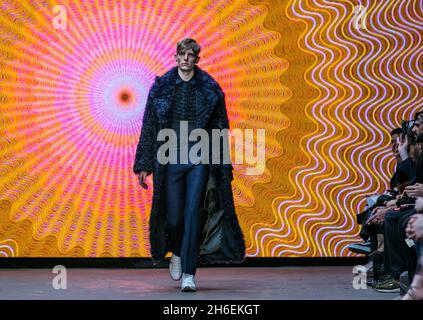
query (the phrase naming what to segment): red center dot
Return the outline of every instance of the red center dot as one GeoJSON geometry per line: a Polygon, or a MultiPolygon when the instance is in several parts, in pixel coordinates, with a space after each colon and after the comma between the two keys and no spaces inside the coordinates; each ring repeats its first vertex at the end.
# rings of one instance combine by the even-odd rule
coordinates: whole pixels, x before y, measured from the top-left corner
{"type": "Polygon", "coordinates": [[[121,103],[127,105],[131,103],[133,98],[131,92],[125,90],[119,93],[119,99],[121,103]]]}
{"type": "Polygon", "coordinates": [[[129,99],[129,95],[125,93],[124,92],[121,96],[121,98],[123,101],[127,101],[129,99]]]}
{"type": "Polygon", "coordinates": [[[120,95],[120,100],[124,103],[126,103],[130,102],[131,98],[130,94],[127,92],[122,92],[120,95]]]}

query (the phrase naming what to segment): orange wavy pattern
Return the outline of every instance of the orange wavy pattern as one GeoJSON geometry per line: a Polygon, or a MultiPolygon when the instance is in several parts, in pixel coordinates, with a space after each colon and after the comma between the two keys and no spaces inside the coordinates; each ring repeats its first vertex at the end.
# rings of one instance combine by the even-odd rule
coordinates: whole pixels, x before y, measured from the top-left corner
{"type": "MultiPolygon", "coordinates": [[[[297,42],[304,55],[313,56],[313,61],[304,74],[307,87],[302,90],[313,90],[315,94],[307,103],[304,110],[306,117],[313,123],[312,130],[300,138],[300,149],[307,158],[307,163],[288,168],[281,163],[281,171],[289,171],[288,177],[294,189],[286,195],[275,197],[272,206],[274,218],[271,223],[256,222],[252,227],[254,240],[250,248],[252,256],[351,256],[346,245],[359,241],[358,230],[354,215],[363,207],[363,195],[386,191],[393,166],[389,145],[389,130],[400,125],[402,119],[410,119],[413,114],[422,107],[422,26],[423,18],[421,1],[322,1],[291,0],[284,8],[286,16],[292,21],[301,23],[306,27],[297,42]],[[365,29],[362,20],[358,21],[361,27],[357,28],[354,19],[354,8],[358,5],[366,7],[365,29]]],[[[290,122],[303,121],[301,117],[293,117],[287,112],[290,122]]]]}
{"type": "MultiPolygon", "coordinates": [[[[21,1],[7,0],[0,3],[1,94],[0,125],[0,199],[11,204],[10,211],[3,214],[5,228],[0,228],[0,241],[10,238],[19,244],[19,256],[145,257],[149,255],[148,218],[153,190],[142,191],[132,170],[135,148],[138,140],[147,93],[156,75],[161,75],[175,64],[173,56],[176,42],[187,36],[195,37],[202,46],[200,66],[217,78],[226,93],[228,110],[232,128],[266,128],[267,158],[271,159],[281,155],[282,149],[277,140],[277,133],[289,124],[287,119],[279,110],[279,105],[290,97],[290,91],[279,83],[279,76],[288,67],[283,59],[274,54],[273,49],[280,40],[280,34],[262,26],[268,10],[265,6],[255,6],[245,1],[111,1],[61,1],[68,26],[58,30],[54,1],[21,1]],[[124,102],[120,97],[123,93],[128,97],[124,102]]],[[[247,166],[239,164],[237,168],[237,182],[233,184],[237,203],[253,203],[256,195],[249,190],[256,180],[271,178],[268,170],[260,177],[244,176],[247,166]]],[[[249,228],[243,221],[243,229],[249,228]]]]}
{"type": "Polygon", "coordinates": [[[247,165],[236,165],[233,188],[239,220],[245,233],[249,257],[310,256],[350,256],[347,245],[358,240],[355,214],[363,205],[363,194],[384,191],[394,164],[388,147],[390,129],[399,125],[402,118],[409,118],[422,104],[422,45],[423,14],[421,1],[348,1],[300,0],[278,1],[257,0],[149,1],[60,1],[67,10],[68,28],[59,32],[53,26],[55,1],[28,0],[24,1],[4,0],[0,5],[0,211],[0,252],[3,256],[80,257],[145,257],[149,255],[148,232],[148,214],[151,203],[151,190],[142,193],[131,170],[147,90],[156,74],[163,74],[173,63],[174,44],[186,35],[196,38],[204,47],[200,66],[216,77],[226,93],[231,129],[266,129],[266,170],[261,176],[246,176],[247,165]],[[358,4],[367,9],[366,28],[355,29],[354,9],[358,4]],[[131,103],[122,103],[117,97],[123,92],[129,94],[131,103]]]}

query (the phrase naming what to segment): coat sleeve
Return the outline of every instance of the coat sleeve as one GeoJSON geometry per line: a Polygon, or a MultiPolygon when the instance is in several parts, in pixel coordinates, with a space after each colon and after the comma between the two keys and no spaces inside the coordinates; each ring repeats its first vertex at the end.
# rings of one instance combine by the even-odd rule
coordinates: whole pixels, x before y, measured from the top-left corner
{"type": "MultiPolygon", "coordinates": [[[[229,119],[228,118],[225,97],[225,95],[222,91],[222,95],[220,99],[216,108],[216,122],[215,126],[219,129],[230,129],[229,119]]],[[[221,167],[222,177],[230,180],[231,182],[233,179],[233,168],[232,163],[224,163],[223,158],[223,154],[230,155],[230,147],[229,143],[230,143],[229,137],[230,136],[226,135],[222,138],[229,142],[225,145],[221,140],[221,167]],[[227,146],[227,148],[223,147],[227,146]]]]}
{"type": "Polygon", "coordinates": [[[144,112],[141,131],[139,140],[136,151],[135,159],[134,163],[133,168],[134,173],[138,174],[142,171],[146,171],[150,173],[154,171],[155,157],[156,159],[155,149],[157,134],[157,119],[154,108],[153,103],[153,94],[155,87],[155,83],[149,93],[147,100],[146,107],[144,112]]]}

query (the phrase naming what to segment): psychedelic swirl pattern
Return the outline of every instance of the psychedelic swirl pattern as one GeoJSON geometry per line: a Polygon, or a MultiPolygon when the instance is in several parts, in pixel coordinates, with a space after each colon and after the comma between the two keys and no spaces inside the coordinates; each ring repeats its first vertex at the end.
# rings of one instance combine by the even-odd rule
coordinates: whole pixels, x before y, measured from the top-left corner
{"type": "MultiPolygon", "coordinates": [[[[0,257],[149,257],[148,214],[151,206],[152,188],[144,192],[132,170],[147,94],[155,78],[174,66],[175,43],[185,37],[195,38],[203,47],[199,66],[215,77],[225,91],[231,129],[266,129],[266,168],[261,175],[246,175],[247,164],[235,164],[233,188],[237,213],[246,238],[248,257],[285,257],[298,256],[319,257],[352,256],[346,246],[359,240],[355,214],[364,207],[363,195],[381,192],[386,189],[394,165],[389,146],[389,131],[421,108],[423,10],[421,0],[353,1],[293,0],[288,1],[238,0],[87,1],[2,0],[0,6],[0,257]]],[[[233,150],[232,157],[244,151],[233,150]]]]}

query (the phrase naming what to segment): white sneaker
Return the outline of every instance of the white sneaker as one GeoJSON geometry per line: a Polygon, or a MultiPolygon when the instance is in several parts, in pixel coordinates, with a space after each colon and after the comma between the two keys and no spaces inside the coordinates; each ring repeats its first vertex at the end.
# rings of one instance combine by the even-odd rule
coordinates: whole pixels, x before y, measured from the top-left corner
{"type": "Polygon", "coordinates": [[[194,292],[196,291],[195,280],[195,276],[190,274],[185,274],[185,272],[182,276],[182,281],[181,290],[185,292],[194,292]]]}
{"type": "Polygon", "coordinates": [[[181,279],[182,275],[181,260],[182,259],[174,254],[173,254],[170,260],[169,267],[169,271],[172,279],[176,281],[181,279]]]}

